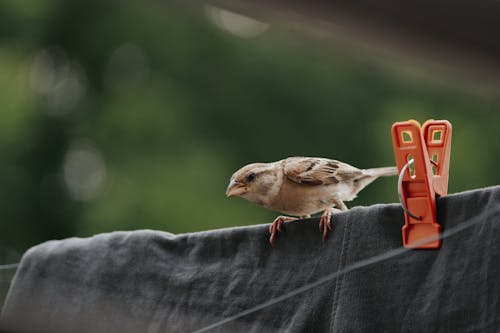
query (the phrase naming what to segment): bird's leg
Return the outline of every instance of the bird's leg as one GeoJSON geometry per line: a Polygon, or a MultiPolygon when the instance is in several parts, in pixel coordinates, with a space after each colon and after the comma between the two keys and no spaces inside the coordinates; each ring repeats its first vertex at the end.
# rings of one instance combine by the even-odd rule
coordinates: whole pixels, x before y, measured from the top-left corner
{"type": "Polygon", "coordinates": [[[272,223],[269,228],[270,236],[269,241],[272,247],[274,244],[277,232],[281,232],[283,223],[295,220],[297,220],[297,218],[285,216],[278,216],[272,223]]]}
{"type": "Polygon", "coordinates": [[[322,234],[323,241],[325,241],[328,233],[332,228],[331,223],[331,214],[337,209],[333,208],[330,208],[325,210],[321,216],[319,224],[319,229],[322,234]]]}
{"type": "Polygon", "coordinates": [[[322,234],[323,241],[325,241],[329,231],[332,230],[331,219],[331,215],[342,211],[348,210],[347,206],[344,204],[342,200],[338,199],[335,200],[335,205],[341,209],[334,208],[332,207],[325,210],[321,216],[319,224],[319,229],[322,234]]]}
{"type": "Polygon", "coordinates": [[[336,207],[339,207],[337,208],[341,211],[345,211],[349,209],[348,208],[343,201],[337,198],[335,198],[334,203],[336,207]]]}

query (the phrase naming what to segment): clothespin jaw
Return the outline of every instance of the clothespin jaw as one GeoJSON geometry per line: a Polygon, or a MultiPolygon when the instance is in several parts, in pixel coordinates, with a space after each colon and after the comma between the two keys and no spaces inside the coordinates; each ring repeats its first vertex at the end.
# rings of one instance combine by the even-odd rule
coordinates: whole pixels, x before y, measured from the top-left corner
{"type": "Polygon", "coordinates": [[[429,157],[433,166],[433,188],[437,195],[441,196],[446,195],[448,190],[449,170],[451,148],[452,126],[450,122],[446,120],[427,120],[422,127],[428,154],[429,157]]]}
{"type": "Polygon", "coordinates": [[[445,120],[429,120],[422,126],[415,120],[408,121],[394,123],[392,127],[392,137],[397,166],[400,174],[399,184],[400,188],[400,197],[405,213],[405,225],[402,230],[404,246],[414,248],[440,248],[441,242],[438,237],[442,226],[437,222],[436,195],[443,195],[447,194],[449,161],[451,144],[451,124],[445,120]],[[434,239],[431,241],[423,243],[423,240],[434,239]]]}

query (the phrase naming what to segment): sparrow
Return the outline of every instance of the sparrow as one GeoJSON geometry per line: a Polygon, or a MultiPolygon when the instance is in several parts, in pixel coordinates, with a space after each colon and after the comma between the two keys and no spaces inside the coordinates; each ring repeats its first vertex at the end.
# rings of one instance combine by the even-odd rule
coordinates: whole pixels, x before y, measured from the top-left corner
{"type": "MultiPolygon", "coordinates": [[[[322,212],[319,224],[319,228],[324,241],[332,228],[331,217],[333,213],[348,210],[344,202],[353,200],[362,189],[379,177],[384,176],[393,176],[398,174],[397,167],[385,167],[365,169],[360,169],[343,162],[326,158],[310,157],[291,157],[274,162],[268,163],[255,163],[249,164],[236,171],[231,177],[226,193],[227,197],[241,197],[249,201],[275,211],[288,215],[298,216],[300,218],[308,218],[315,213],[322,212]]],[[[271,223],[269,228],[270,236],[269,243],[274,246],[277,234],[282,231],[283,223],[299,219],[295,217],[280,215],[271,223]]]]}

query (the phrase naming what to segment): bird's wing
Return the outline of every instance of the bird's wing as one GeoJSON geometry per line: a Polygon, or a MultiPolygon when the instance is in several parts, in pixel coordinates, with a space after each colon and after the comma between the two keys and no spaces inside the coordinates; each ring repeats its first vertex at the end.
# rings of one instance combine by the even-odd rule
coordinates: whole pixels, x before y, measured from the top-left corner
{"type": "Polygon", "coordinates": [[[362,171],[348,164],[334,160],[322,158],[296,157],[292,157],[284,160],[284,172],[287,178],[297,183],[315,185],[327,185],[355,179],[363,175],[362,171]]]}

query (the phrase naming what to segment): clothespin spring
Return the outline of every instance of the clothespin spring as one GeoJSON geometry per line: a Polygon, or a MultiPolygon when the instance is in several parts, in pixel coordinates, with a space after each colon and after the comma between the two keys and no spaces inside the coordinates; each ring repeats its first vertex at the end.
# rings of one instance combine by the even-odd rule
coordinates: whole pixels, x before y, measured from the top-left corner
{"type": "MultiPolygon", "coordinates": [[[[422,216],[418,216],[414,214],[409,210],[404,202],[402,192],[402,184],[405,172],[406,172],[410,165],[414,163],[414,159],[410,159],[402,168],[398,178],[398,186],[397,184],[398,194],[399,200],[404,211],[411,217],[418,220],[422,220],[422,216]]],[[[431,164],[432,164],[436,167],[438,167],[437,163],[434,160],[430,159],[431,164]]]]}

